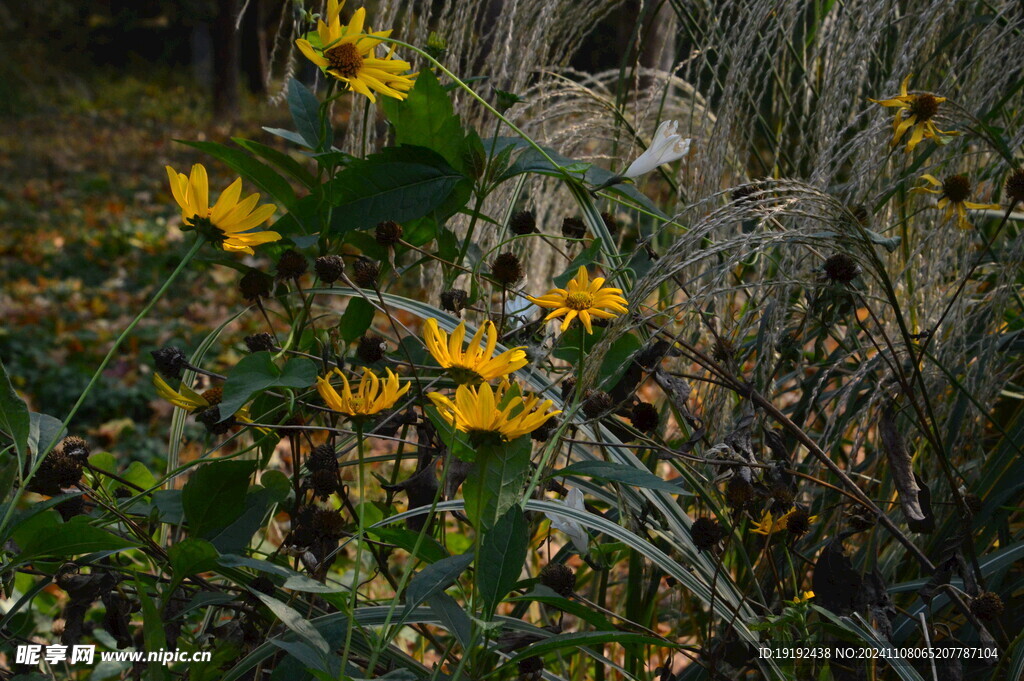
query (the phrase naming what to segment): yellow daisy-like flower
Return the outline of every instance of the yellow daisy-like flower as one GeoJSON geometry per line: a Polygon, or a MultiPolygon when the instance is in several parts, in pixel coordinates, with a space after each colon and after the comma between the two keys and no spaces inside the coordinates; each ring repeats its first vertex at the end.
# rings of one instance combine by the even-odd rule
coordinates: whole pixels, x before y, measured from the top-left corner
{"type": "Polygon", "coordinates": [[[795,605],[806,602],[815,597],[814,591],[805,591],[799,595],[789,602],[795,605]]]}
{"type": "Polygon", "coordinates": [[[541,401],[536,395],[518,396],[508,395],[510,387],[506,380],[494,390],[486,382],[478,387],[460,385],[456,390],[454,401],[436,391],[427,394],[441,415],[459,430],[474,435],[497,435],[509,441],[532,432],[561,411],[551,410],[552,400],[541,401]]]}
{"type": "MultiPolygon", "coordinates": [[[[222,399],[222,389],[218,387],[211,388],[199,393],[182,383],[176,392],[159,374],[154,374],[153,382],[158,395],[175,406],[194,414],[201,412],[220,403],[222,399]]],[[[233,415],[236,420],[243,423],[252,423],[247,406],[243,407],[233,415]]],[[[263,432],[271,432],[267,429],[259,428],[263,432]]]]}
{"type": "Polygon", "coordinates": [[[372,103],[376,101],[374,92],[401,100],[405,99],[409,90],[413,87],[415,75],[407,73],[412,66],[408,62],[395,59],[393,46],[384,58],[375,57],[375,53],[383,38],[390,37],[391,30],[375,32],[364,30],[366,12],[364,7],[356,10],[348,24],[343,26],[340,19],[340,13],[345,1],[329,0],[324,19],[318,19],[318,30],[295,42],[304,55],[326,73],[343,82],[351,89],[369,98],[372,103]]]}
{"type": "MultiPolygon", "coordinates": [[[[797,514],[802,514],[806,512],[794,508],[777,519],[773,519],[773,514],[769,511],[765,511],[760,521],[755,522],[751,532],[764,535],[770,535],[789,528],[789,520],[797,514]]],[[[807,524],[813,523],[818,520],[818,516],[811,516],[806,520],[807,524]]]]}
{"type": "Polygon", "coordinates": [[[280,240],[281,235],[273,231],[249,231],[266,221],[277,210],[273,204],[267,204],[257,207],[260,195],[255,193],[240,201],[242,182],[240,177],[223,191],[213,206],[209,205],[208,175],[202,164],[194,164],[189,178],[170,167],[166,168],[173,196],[182,210],[182,219],[187,227],[198,231],[225,251],[253,254],[252,246],[280,240]]]}
{"type": "Polygon", "coordinates": [[[466,331],[465,322],[460,323],[454,330],[450,337],[439,327],[435,318],[430,318],[425,321],[423,337],[426,347],[441,367],[445,368],[457,382],[474,384],[506,376],[528,364],[524,347],[516,347],[494,356],[498,338],[498,332],[494,324],[488,320],[480,326],[465,350],[462,349],[466,331]],[[487,340],[486,345],[481,348],[481,341],[486,334],[487,340]]]}
{"type": "Polygon", "coordinates": [[[358,418],[371,416],[391,407],[410,389],[410,384],[400,385],[399,377],[387,368],[383,381],[370,370],[364,367],[361,380],[357,390],[354,394],[349,382],[343,372],[336,368],[330,374],[317,378],[317,390],[329,408],[353,418],[358,418]],[[340,395],[330,383],[330,378],[336,374],[341,377],[344,384],[340,395]]]}
{"type": "Polygon", "coordinates": [[[972,194],[973,188],[969,178],[963,175],[952,175],[941,182],[931,174],[924,174],[921,178],[935,189],[923,185],[912,189],[911,193],[927,193],[939,195],[936,207],[941,210],[945,210],[945,215],[948,220],[956,213],[958,227],[962,229],[970,229],[971,225],[966,216],[966,210],[998,209],[1002,207],[998,204],[985,204],[966,201],[972,194]]]}
{"type": "Polygon", "coordinates": [[[560,328],[564,332],[578,315],[588,334],[593,333],[592,318],[609,319],[628,312],[627,303],[620,288],[604,287],[605,277],[596,277],[591,282],[586,268],[581,266],[578,271],[576,277],[570,280],[565,289],[557,288],[552,289],[545,295],[538,297],[527,296],[528,300],[541,307],[553,310],[544,321],[565,315],[560,328]]]}
{"type": "Polygon", "coordinates": [[[894,133],[891,145],[896,146],[909,129],[913,129],[907,141],[906,150],[911,151],[925,138],[932,139],[941,144],[945,143],[944,136],[957,135],[957,131],[943,131],[937,128],[932,119],[937,114],[940,104],[946,101],[946,97],[938,97],[928,93],[908,94],[908,85],[912,74],[908,74],[902,83],[899,96],[882,100],[868,99],[885,107],[898,107],[893,125],[894,133]]]}

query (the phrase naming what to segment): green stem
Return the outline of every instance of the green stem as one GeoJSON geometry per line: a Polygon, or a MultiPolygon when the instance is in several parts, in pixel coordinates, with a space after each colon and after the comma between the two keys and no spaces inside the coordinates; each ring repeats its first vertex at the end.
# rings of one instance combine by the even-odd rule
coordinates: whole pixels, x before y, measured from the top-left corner
{"type": "MultiPolygon", "coordinates": [[[[356,541],[356,551],[353,572],[351,591],[351,616],[346,632],[346,636],[341,665],[342,670],[346,669],[350,653],[353,630],[356,625],[356,612],[358,605],[358,592],[364,531],[364,513],[356,506],[357,533],[355,537],[356,541]]],[[[358,463],[357,472],[359,492],[359,505],[362,505],[365,498],[365,482],[364,441],[363,425],[361,421],[355,421],[355,427],[357,438],[357,457],[358,463]]]]}
{"type": "MultiPolygon", "coordinates": [[[[62,427],[46,447],[37,452],[36,460],[28,475],[22,480],[22,489],[35,473],[46,456],[62,438],[61,433],[65,431],[84,403],[89,394],[94,388],[108,365],[125,341],[131,334],[140,321],[144,319],[196,254],[205,241],[198,236],[193,244],[176,268],[139,313],[118,337],[92,376],[89,382],[63,421],[62,427]]],[[[0,524],[0,533],[5,528],[17,504],[16,498],[12,503],[8,504],[0,524]]]]}

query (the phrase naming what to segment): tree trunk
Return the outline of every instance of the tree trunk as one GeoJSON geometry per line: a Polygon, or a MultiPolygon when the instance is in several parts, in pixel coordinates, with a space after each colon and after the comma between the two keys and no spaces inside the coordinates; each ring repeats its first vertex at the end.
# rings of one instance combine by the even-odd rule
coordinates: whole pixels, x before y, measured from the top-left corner
{"type": "Polygon", "coordinates": [[[268,71],[267,56],[268,55],[264,0],[249,0],[245,13],[241,29],[242,53],[242,67],[246,76],[248,88],[251,93],[261,95],[266,93],[266,84],[268,71]]]}
{"type": "Polygon", "coordinates": [[[239,111],[240,35],[235,29],[235,20],[240,7],[240,0],[217,0],[218,12],[213,24],[214,60],[213,98],[215,116],[222,121],[229,121],[237,118],[239,111]]]}

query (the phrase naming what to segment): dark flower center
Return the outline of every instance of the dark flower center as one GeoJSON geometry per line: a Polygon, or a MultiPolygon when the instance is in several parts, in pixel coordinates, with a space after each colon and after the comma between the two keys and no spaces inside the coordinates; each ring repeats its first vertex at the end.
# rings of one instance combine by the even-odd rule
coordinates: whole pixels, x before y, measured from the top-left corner
{"type": "Polygon", "coordinates": [[[911,113],[916,117],[918,121],[926,121],[933,117],[938,111],[939,103],[933,95],[927,94],[917,95],[911,104],[910,109],[911,113]]]}
{"type": "Polygon", "coordinates": [[[223,392],[221,387],[213,387],[200,394],[208,403],[211,406],[219,404],[222,400],[222,396],[223,392]]]}
{"type": "Polygon", "coordinates": [[[965,175],[955,175],[947,178],[943,183],[943,196],[948,199],[953,203],[963,203],[970,197],[972,188],[970,181],[965,175]]]}
{"type": "Polygon", "coordinates": [[[324,53],[330,64],[330,70],[335,72],[340,76],[346,78],[354,78],[358,73],[363,64],[363,58],[353,43],[343,43],[329,49],[324,53]]]}

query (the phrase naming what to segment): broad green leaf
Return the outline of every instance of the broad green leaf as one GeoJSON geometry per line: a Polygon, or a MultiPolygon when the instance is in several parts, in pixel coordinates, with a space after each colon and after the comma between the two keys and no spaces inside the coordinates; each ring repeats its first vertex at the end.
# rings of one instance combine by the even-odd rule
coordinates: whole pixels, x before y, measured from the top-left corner
{"type": "Polygon", "coordinates": [[[244,507],[240,516],[222,529],[211,533],[207,535],[211,543],[222,553],[238,553],[243,551],[250,545],[253,536],[263,524],[271,507],[279,501],[280,489],[268,489],[261,486],[256,486],[247,493],[244,500],[244,507]]]}
{"type": "Polygon", "coordinates": [[[399,149],[388,149],[353,165],[338,173],[327,190],[334,199],[336,209],[332,229],[340,234],[356,229],[365,229],[387,220],[402,222],[426,216],[444,204],[459,183],[465,181],[464,176],[433,151],[419,147],[403,147],[399,149]]]}
{"type": "Polygon", "coordinates": [[[305,388],[316,382],[317,372],[316,363],[306,358],[291,358],[282,369],[274,363],[271,353],[267,351],[261,351],[244,357],[230,372],[224,385],[222,401],[219,406],[222,420],[229,418],[251,399],[264,390],[275,387],[296,388],[305,388]]]}
{"type": "Polygon", "coordinates": [[[17,457],[9,452],[5,454],[0,454],[0,501],[5,501],[16,479],[19,468],[19,462],[17,457]]]}
{"type": "MultiPolygon", "coordinates": [[[[181,143],[207,153],[223,162],[245,179],[256,185],[259,189],[272,197],[287,207],[292,206],[296,201],[296,196],[290,184],[272,168],[242,151],[214,142],[199,142],[177,140],[181,143]]],[[[211,188],[211,200],[217,192],[216,188],[211,188]]],[[[243,189],[243,196],[249,195],[243,189]]]]}
{"type": "Polygon", "coordinates": [[[433,563],[448,557],[448,553],[442,545],[433,537],[428,534],[421,537],[420,533],[405,528],[389,527],[381,527],[369,531],[381,541],[395,545],[411,553],[416,550],[416,558],[428,563],[433,563]]]}
{"type": "Polygon", "coordinates": [[[234,554],[225,554],[218,559],[219,564],[225,567],[243,567],[278,576],[284,577],[283,588],[310,593],[333,593],[343,591],[344,587],[324,584],[284,566],[267,561],[250,558],[234,554]]]}
{"type": "Polygon", "coordinates": [[[478,531],[486,532],[495,526],[499,518],[519,502],[529,469],[532,442],[529,436],[523,436],[510,443],[498,445],[482,445],[477,448],[476,462],[463,485],[463,491],[468,516],[478,531]]]}
{"type": "Polygon", "coordinates": [[[323,671],[329,671],[327,661],[331,648],[325,639],[307,619],[297,611],[284,603],[272,597],[257,591],[250,589],[251,593],[266,605],[283,624],[298,636],[315,651],[320,662],[319,668],[323,671]]]}
{"type": "Polygon", "coordinates": [[[472,562],[474,557],[472,553],[468,552],[464,554],[448,557],[427,566],[415,575],[410,581],[405,593],[405,615],[433,596],[445,590],[455,582],[469,566],[472,562]]]}
{"type": "Polygon", "coordinates": [[[168,591],[172,592],[184,579],[200,572],[205,572],[215,568],[219,553],[214,546],[206,540],[190,537],[171,546],[168,550],[168,554],[173,572],[173,577],[168,591]]]}
{"type": "Polygon", "coordinates": [[[514,588],[518,581],[526,558],[529,541],[529,527],[522,509],[514,505],[500,517],[491,529],[484,531],[480,539],[480,550],[479,561],[475,573],[477,579],[478,589],[484,604],[484,619],[491,620],[497,606],[508,592],[514,588]]]}
{"type": "Polygon", "coordinates": [[[412,145],[428,148],[440,154],[454,168],[465,170],[462,157],[464,146],[465,134],[458,116],[454,112],[450,96],[441,86],[433,72],[425,68],[419,75],[413,88],[404,100],[382,98],[381,104],[395,131],[395,144],[400,145],[412,145]]]}
{"type": "Polygon", "coordinates": [[[311,149],[318,150],[329,149],[333,143],[333,130],[328,122],[322,120],[320,114],[320,103],[315,94],[295,78],[291,78],[288,83],[287,90],[287,103],[297,130],[302,139],[311,149]]]}
{"type": "Polygon", "coordinates": [[[127,468],[120,476],[128,481],[145,490],[154,488],[157,483],[156,479],[144,463],[138,461],[132,461],[127,468]]]}
{"type": "Polygon", "coordinates": [[[363,298],[359,297],[350,300],[345,311],[339,321],[339,328],[343,339],[348,343],[354,341],[364,334],[371,325],[375,314],[375,308],[363,298]]]}
{"type": "Polygon", "coordinates": [[[28,451],[28,444],[30,429],[30,420],[29,411],[25,403],[16,393],[10,380],[2,361],[0,359],[0,430],[13,440],[18,455],[24,461],[28,451]]]}
{"type": "Polygon", "coordinates": [[[560,274],[553,278],[554,285],[560,288],[564,288],[570,279],[573,279],[577,274],[580,267],[587,267],[589,273],[589,268],[599,260],[601,251],[602,239],[594,239],[587,247],[580,251],[566,269],[560,274]]]}
{"type": "Polygon", "coordinates": [[[685,492],[681,487],[668,481],[664,480],[649,472],[619,463],[600,461],[580,461],[553,472],[550,477],[575,476],[584,476],[617,482],[631,486],[662,490],[674,494],[679,494],[685,492]]]}
{"type": "Polygon", "coordinates": [[[216,461],[200,466],[193,474],[182,490],[182,506],[192,537],[207,537],[216,531],[229,525],[239,517],[245,508],[246,494],[255,463],[251,461],[216,461]]]}
{"type": "Polygon", "coordinates": [[[19,559],[24,560],[30,557],[49,557],[64,558],[92,552],[124,549],[137,546],[137,542],[131,541],[89,524],[90,520],[87,516],[76,516],[67,522],[53,526],[46,527],[36,532],[20,546],[22,550],[19,559]]]}
{"type": "MultiPolygon", "coordinates": [[[[143,639],[145,643],[145,648],[152,651],[157,651],[175,643],[167,641],[163,619],[155,602],[148,594],[145,586],[137,576],[135,582],[136,592],[141,605],[143,620],[143,639]]],[[[148,669],[149,673],[147,677],[150,681],[161,681],[169,678],[169,669],[158,661],[148,663],[148,669]]]]}

